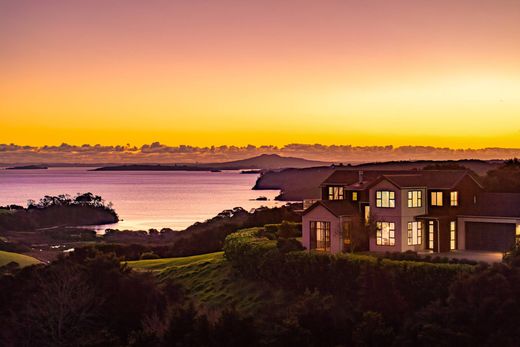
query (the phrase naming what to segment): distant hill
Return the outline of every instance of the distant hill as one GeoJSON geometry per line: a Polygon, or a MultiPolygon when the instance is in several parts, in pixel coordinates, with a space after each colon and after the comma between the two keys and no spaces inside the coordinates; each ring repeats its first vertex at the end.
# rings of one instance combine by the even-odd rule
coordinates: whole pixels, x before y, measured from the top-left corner
{"type": "Polygon", "coordinates": [[[220,169],[270,169],[293,168],[304,168],[318,166],[329,165],[330,163],[320,161],[316,161],[293,157],[286,157],[275,154],[264,154],[247,159],[218,163],[203,164],[203,166],[208,166],[220,169]]]}
{"type": "Polygon", "coordinates": [[[288,168],[303,168],[327,165],[331,163],[309,160],[301,158],[289,157],[285,157],[275,154],[263,154],[258,156],[240,160],[225,162],[189,164],[161,165],[152,164],[154,165],[143,164],[127,165],[107,166],[95,169],[93,171],[201,171],[224,170],[238,170],[249,169],[268,170],[288,168]]]}
{"type": "Polygon", "coordinates": [[[275,170],[264,173],[257,181],[253,189],[257,190],[272,189],[280,189],[281,193],[278,199],[285,201],[300,201],[304,199],[319,199],[321,193],[319,187],[322,182],[335,170],[402,170],[421,169],[428,165],[448,163],[453,164],[459,164],[481,176],[485,175],[489,170],[497,168],[503,161],[466,160],[452,161],[433,161],[425,160],[423,161],[396,161],[343,166],[327,166],[295,169],[275,170]]]}

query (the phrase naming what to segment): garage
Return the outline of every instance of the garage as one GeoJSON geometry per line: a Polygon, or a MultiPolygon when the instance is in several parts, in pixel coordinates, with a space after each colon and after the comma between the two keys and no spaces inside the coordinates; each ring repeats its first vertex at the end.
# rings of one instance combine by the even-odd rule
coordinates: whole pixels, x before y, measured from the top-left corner
{"type": "Polygon", "coordinates": [[[515,233],[516,225],[509,223],[496,223],[474,222],[466,222],[465,228],[466,232],[466,249],[469,250],[498,251],[506,251],[514,244],[515,238],[515,233]]]}

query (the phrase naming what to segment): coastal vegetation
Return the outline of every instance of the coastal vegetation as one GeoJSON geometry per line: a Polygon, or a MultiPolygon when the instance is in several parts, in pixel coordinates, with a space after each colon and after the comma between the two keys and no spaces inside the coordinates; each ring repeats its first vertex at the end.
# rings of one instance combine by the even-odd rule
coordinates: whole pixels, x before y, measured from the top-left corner
{"type": "Polygon", "coordinates": [[[361,346],[429,346],[433,344],[452,345],[514,345],[520,335],[516,322],[520,312],[520,287],[517,282],[520,277],[520,250],[510,252],[503,263],[491,265],[454,264],[416,259],[404,260],[361,254],[347,254],[335,255],[302,251],[297,245],[298,232],[281,235],[289,230],[297,230],[298,224],[286,222],[241,230],[231,233],[225,240],[224,251],[186,257],[125,261],[109,253],[76,251],[47,265],[39,265],[15,271],[0,278],[0,305],[5,313],[0,318],[3,328],[0,334],[0,343],[7,346],[22,342],[27,345],[63,346],[68,345],[99,346],[108,342],[114,346],[361,346]]]}
{"type": "Polygon", "coordinates": [[[288,233],[296,233],[300,228],[299,224],[300,216],[297,211],[301,208],[301,204],[287,204],[280,207],[270,208],[262,207],[249,212],[241,208],[237,208],[223,211],[216,216],[203,222],[196,223],[182,231],[176,231],[169,229],[142,231],[138,232],[130,231],[108,230],[106,234],[99,238],[100,242],[76,249],[77,252],[85,252],[90,253],[94,251],[105,252],[113,252],[119,257],[123,257],[127,260],[139,260],[144,253],[152,253],[161,258],[180,257],[216,252],[221,251],[226,237],[230,234],[242,228],[257,227],[267,224],[275,224],[285,222],[282,228],[286,228],[288,233]]]}
{"type": "Polygon", "coordinates": [[[0,231],[32,230],[58,226],[72,226],[95,225],[113,223],[118,222],[118,216],[110,203],[106,203],[101,197],[90,193],[78,194],[74,197],[68,195],[48,196],[41,198],[38,202],[30,200],[26,208],[14,205],[5,206],[0,208],[5,213],[0,213],[0,231]]]}

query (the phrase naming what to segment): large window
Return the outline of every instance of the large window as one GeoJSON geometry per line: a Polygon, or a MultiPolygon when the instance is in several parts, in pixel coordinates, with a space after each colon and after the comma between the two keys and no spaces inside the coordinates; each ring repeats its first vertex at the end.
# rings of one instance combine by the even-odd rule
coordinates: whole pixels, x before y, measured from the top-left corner
{"type": "Polygon", "coordinates": [[[377,191],[376,194],[376,206],[380,208],[395,208],[395,192],[391,191],[377,191]]]}
{"type": "Polygon", "coordinates": [[[383,246],[391,246],[395,245],[395,223],[391,222],[376,222],[376,244],[383,246]]]}
{"type": "Polygon", "coordinates": [[[434,250],[434,246],[435,228],[434,221],[428,221],[428,249],[434,250]]]}
{"type": "Polygon", "coordinates": [[[408,191],[408,207],[411,208],[417,208],[422,207],[422,191],[418,190],[413,190],[415,191],[408,191]]]}
{"type": "Polygon", "coordinates": [[[408,245],[421,245],[422,243],[422,222],[408,222],[408,245]]]}
{"type": "Polygon", "coordinates": [[[454,192],[450,192],[450,206],[458,206],[458,192],[456,191],[452,191],[454,192]]]}
{"type": "Polygon", "coordinates": [[[311,241],[311,248],[317,250],[330,251],[330,222],[316,221],[310,221],[311,241]]]}
{"type": "Polygon", "coordinates": [[[443,206],[443,193],[441,192],[431,192],[431,206],[443,206]]]}
{"type": "Polygon", "coordinates": [[[450,224],[450,250],[455,250],[456,248],[456,223],[455,221],[451,221],[450,224]]]}
{"type": "Polygon", "coordinates": [[[344,198],[344,187],[340,186],[329,186],[328,189],[328,199],[331,200],[343,200],[344,198]]]}

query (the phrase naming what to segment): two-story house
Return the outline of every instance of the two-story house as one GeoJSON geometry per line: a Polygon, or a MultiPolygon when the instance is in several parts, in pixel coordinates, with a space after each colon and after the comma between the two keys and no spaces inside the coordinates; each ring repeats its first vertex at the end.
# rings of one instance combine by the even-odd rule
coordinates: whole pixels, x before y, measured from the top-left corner
{"type": "Polygon", "coordinates": [[[376,252],[413,250],[417,251],[430,250],[434,252],[444,252],[457,249],[473,249],[499,251],[507,250],[514,242],[516,235],[520,233],[520,194],[493,194],[485,193],[481,185],[470,172],[462,170],[441,170],[361,171],[345,169],[336,171],[322,183],[322,198],[304,211],[302,240],[305,248],[336,252],[344,251],[350,243],[349,237],[352,226],[356,221],[364,221],[370,226],[369,249],[376,252]]]}

